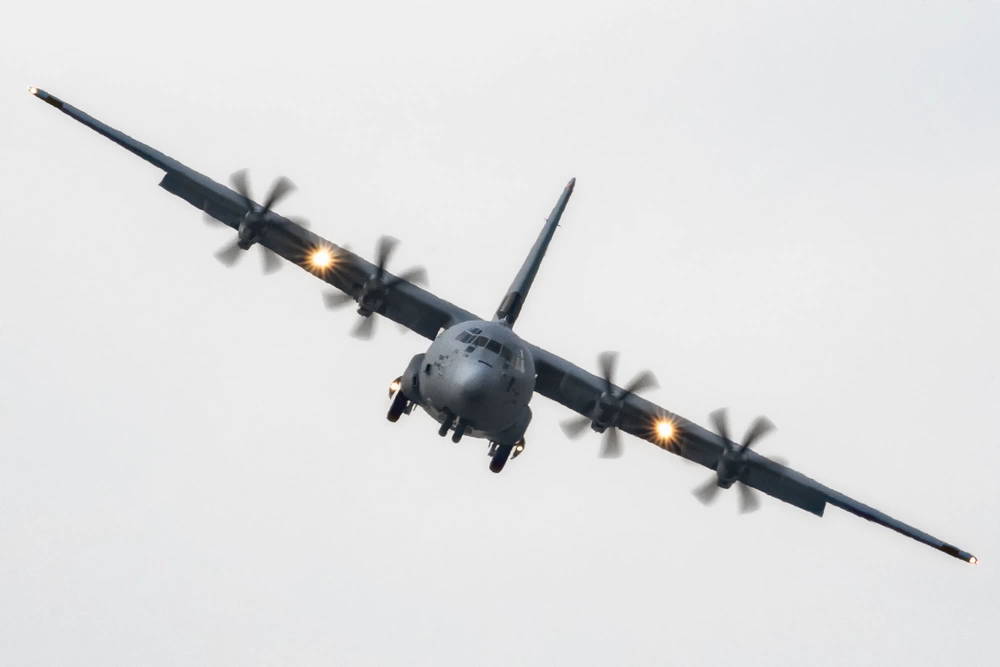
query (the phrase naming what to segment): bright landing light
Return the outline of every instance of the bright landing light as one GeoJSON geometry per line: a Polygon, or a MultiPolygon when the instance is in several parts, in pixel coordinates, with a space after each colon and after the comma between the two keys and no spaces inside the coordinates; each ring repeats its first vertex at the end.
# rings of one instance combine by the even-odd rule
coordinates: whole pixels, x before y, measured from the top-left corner
{"type": "Polygon", "coordinates": [[[327,248],[322,247],[314,250],[310,253],[308,260],[311,267],[315,269],[322,270],[329,268],[334,263],[334,257],[332,252],[327,248]]]}
{"type": "Polygon", "coordinates": [[[656,436],[663,445],[669,442],[674,438],[676,431],[673,422],[668,419],[661,419],[656,421],[654,429],[656,436]]]}

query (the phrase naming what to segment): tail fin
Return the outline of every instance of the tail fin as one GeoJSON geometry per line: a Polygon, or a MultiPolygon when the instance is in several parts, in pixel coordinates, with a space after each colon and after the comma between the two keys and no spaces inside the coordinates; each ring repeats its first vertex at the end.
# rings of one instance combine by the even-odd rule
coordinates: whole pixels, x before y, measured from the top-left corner
{"type": "Polygon", "coordinates": [[[561,217],[575,186],[575,177],[568,183],[556,204],[531,250],[518,273],[511,284],[496,314],[495,319],[512,327],[516,320],[533,282],[545,253],[558,225],[561,217]]]}

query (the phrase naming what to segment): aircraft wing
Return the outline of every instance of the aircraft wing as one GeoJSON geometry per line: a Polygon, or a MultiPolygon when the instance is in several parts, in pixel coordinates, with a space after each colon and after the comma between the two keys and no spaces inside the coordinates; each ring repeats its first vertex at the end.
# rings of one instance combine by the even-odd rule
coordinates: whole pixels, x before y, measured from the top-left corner
{"type": "MultiPolygon", "coordinates": [[[[738,478],[739,482],[819,516],[823,515],[826,505],[831,504],[973,564],[978,562],[975,556],[832,489],[782,464],[748,450],[746,463],[738,478]]],[[[652,443],[664,449],[715,471],[727,447],[722,437],[639,396],[631,394],[625,398],[617,424],[623,431],[652,443]],[[661,420],[669,420],[673,427],[673,436],[667,440],[661,437],[656,427],[661,420]]],[[[589,418],[606,387],[604,380],[543,349],[532,347],[537,376],[535,391],[589,418]]]]}
{"type": "MultiPolygon", "coordinates": [[[[159,185],[169,192],[180,197],[219,221],[235,229],[239,227],[249,202],[239,193],[186,166],[161,152],[99,121],[91,116],[41,89],[29,88],[30,93],[166,172],[159,185]]],[[[271,211],[269,223],[257,242],[356,299],[361,295],[365,283],[377,269],[374,264],[271,211]],[[335,259],[330,267],[315,268],[310,261],[313,251],[325,248],[335,259]]],[[[375,312],[395,321],[429,339],[434,339],[440,329],[459,322],[478,319],[472,314],[407,281],[396,281],[394,276],[387,274],[393,284],[375,312]]]]}

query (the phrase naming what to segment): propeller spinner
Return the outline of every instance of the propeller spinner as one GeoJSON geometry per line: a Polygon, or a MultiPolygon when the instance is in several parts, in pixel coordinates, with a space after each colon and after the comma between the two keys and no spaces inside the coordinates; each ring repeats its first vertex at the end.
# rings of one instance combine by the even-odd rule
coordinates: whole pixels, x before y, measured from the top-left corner
{"type": "Polygon", "coordinates": [[[595,405],[591,415],[574,417],[562,422],[561,427],[568,437],[575,439],[580,437],[589,425],[594,431],[604,434],[600,456],[607,458],[615,458],[622,455],[622,446],[618,426],[624,402],[629,395],[657,387],[657,382],[652,372],[645,370],[636,375],[624,388],[616,388],[613,381],[618,356],[617,352],[603,352],[597,357],[605,388],[595,405]]]}
{"type": "MultiPolygon", "coordinates": [[[[352,335],[361,339],[370,339],[374,332],[375,320],[371,315],[380,309],[389,290],[403,281],[421,285],[426,284],[428,279],[426,269],[419,265],[393,276],[385,270],[389,259],[399,243],[398,239],[388,236],[381,236],[376,245],[376,264],[375,269],[364,282],[361,293],[357,297],[358,313],[362,318],[352,329],[352,335]]],[[[343,307],[356,299],[350,295],[339,291],[327,291],[323,296],[325,305],[331,309],[343,307]]]]}
{"type": "MultiPolygon", "coordinates": [[[[729,437],[727,413],[724,408],[710,413],[710,420],[716,432],[724,441],[725,449],[718,462],[716,472],[712,477],[692,492],[704,505],[714,501],[720,488],[728,488],[739,480],[745,469],[748,457],[748,451],[758,439],[775,429],[772,422],[765,417],[761,416],[754,420],[738,446],[729,437]]],[[[744,513],[755,511],[759,506],[759,499],[756,491],[742,482],[739,484],[740,511],[744,513]]]]}
{"type": "MultiPolygon", "coordinates": [[[[234,266],[246,250],[259,241],[267,225],[273,224],[273,220],[269,215],[273,207],[296,188],[289,179],[282,177],[275,181],[263,204],[259,206],[254,203],[249,186],[247,170],[243,169],[231,174],[230,183],[244,200],[246,208],[238,228],[237,238],[215,253],[215,257],[226,266],[234,266]]],[[[264,273],[272,273],[282,266],[278,255],[269,249],[261,245],[264,273]]],[[[220,222],[211,216],[207,216],[206,220],[213,223],[220,222]]],[[[301,226],[307,226],[304,221],[296,221],[301,226]]]]}

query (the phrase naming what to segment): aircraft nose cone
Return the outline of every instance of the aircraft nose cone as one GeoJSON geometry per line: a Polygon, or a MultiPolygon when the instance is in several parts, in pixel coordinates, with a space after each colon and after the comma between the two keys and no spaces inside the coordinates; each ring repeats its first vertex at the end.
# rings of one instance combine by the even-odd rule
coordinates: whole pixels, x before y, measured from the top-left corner
{"type": "Polygon", "coordinates": [[[494,384],[491,369],[485,366],[474,368],[462,376],[460,384],[462,399],[471,409],[481,406],[489,400],[494,384]]]}
{"type": "Polygon", "coordinates": [[[457,414],[481,429],[493,429],[508,418],[502,406],[504,391],[501,374],[495,369],[480,362],[461,366],[453,378],[455,390],[454,400],[449,404],[457,414]]]}

